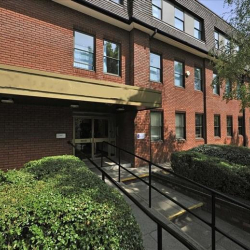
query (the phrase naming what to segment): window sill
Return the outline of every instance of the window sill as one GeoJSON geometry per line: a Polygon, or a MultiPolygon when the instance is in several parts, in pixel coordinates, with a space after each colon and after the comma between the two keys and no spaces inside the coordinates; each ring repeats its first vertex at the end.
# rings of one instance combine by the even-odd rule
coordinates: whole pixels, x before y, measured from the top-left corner
{"type": "Polygon", "coordinates": [[[164,84],[160,81],[156,81],[150,80],[151,83],[164,84]]]}
{"type": "Polygon", "coordinates": [[[196,90],[195,88],[195,92],[201,94],[203,94],[203,91],[201,90],[196,90]]]}
{"type": "Polygon", "coordinates": [[[121,76],[119,75],[114,74],[105,72],[103,72],[104,74],[109,76],[120,77],[121,79],[121,76]]]}
{"type": "Polygon", "coordinates": [[[181,86],[178,86],[174,85],[174,86],[176,89],[185,90],[185,87],[181,86]]]}
{"type": "Polygon", "coordinates": [[[151,143],[163,143],[165,141],[161,140],[157,140],[155,141],[151,141],[151,143]]]}
{"type": "Polygon", "coordinates": [[[232,136],[228,136],[227,134],[227,139],[232,139],[234,137],[232,136]]]}
{"type": "Polygon", "coordinates": [[[220,94],[217,94],[213,93],[213,96],[216,97],[220,97],[220,94]]]}
{"type": "Polygon", "coordinates": [[[214,139],[217,140],[221,140],[221,137],[217,136],[215,136],[214,139]]]}
{"type": "Polygon", "coordinates": [[[78,69],[83,70],[88,72],[92,72],[95,73],[95,70],[90,70],[79,67],[73,66],[74,69],[78,69]]]}
{"type": "Polygon", "coordinates": [[[195,138],[196,141],[204,141],[204,138],[195,138]]]}
{"type": "Polygon", "coordinates": [[[178,142],[186,142],[186,139],[182,138],[176,138],[175,141],[178,142]]]}

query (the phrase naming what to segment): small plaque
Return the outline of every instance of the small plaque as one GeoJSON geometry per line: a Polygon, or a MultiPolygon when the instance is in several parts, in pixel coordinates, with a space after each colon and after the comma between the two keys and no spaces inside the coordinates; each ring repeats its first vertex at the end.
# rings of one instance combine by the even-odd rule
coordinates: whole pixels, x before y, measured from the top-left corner
{"type": "Polygon", "coordinates": [[[65,139],[66,137],[66,133],[57,133],[56,136],[57,139],[65,139]]]}
{"type": "Polygon", "coordinates": [[[137,133],[137,139],[145,139],[145,133],[137,133]]]}

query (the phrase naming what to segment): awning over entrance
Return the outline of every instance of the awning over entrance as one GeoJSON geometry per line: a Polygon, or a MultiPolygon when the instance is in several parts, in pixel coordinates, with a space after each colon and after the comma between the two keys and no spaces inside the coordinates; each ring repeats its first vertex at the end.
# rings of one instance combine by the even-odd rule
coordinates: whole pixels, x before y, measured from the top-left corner
{"type": "Polygon", "coordinates": [[[78,77],[52,73],[11,66],[3,65],[0,64],[0,93],[8,95],[18,95],[34,97],[38,97],[59,99],[79,101],[102,103],[118,104],[149,108],[156,108],[161,107],[161,92],[155,90],[110,82],[78,77]]]}

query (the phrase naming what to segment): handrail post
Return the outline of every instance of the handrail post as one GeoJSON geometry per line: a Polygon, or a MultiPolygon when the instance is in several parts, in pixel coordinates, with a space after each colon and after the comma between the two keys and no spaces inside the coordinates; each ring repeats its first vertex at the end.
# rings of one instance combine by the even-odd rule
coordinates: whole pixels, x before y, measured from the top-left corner
{"type": "Polygon", "coordinates": [[[149,166],[149,208],[151,208],[151,166],[152,166],[150,161],[149,166]]]}
{"type": "Polygon", "coordinates": [[[215,242],[216,238],[215,223],[216,216],[215,215],[215,193],[212,192],[212,222],[211,220],[212,224],[211,222],[212,226],[212,250],[215,250],[216,246],[216,240],[215,242]]]}
{"type": "Polygon", "coordinates": [[[118,182],[120,182],[121,176],[121,170],[120,165],[121,167],[121,162],[120,149],[118,149],[119,165],[118,168],[118,182]]]}
{"type": "Polygon", "coordinates": [[[157,236],[158,250],[162,250],[162,228],[158,223],[157,225],[157,236]]]}

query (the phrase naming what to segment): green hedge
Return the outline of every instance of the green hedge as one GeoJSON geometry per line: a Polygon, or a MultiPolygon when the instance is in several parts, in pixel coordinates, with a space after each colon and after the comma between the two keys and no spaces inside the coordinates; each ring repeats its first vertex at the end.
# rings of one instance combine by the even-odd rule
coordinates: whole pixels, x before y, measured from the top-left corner
{"type": "Polygon", "coordinates": [[[1,249],[125,249],[143,249],[141,236],[138,225],[135,220],[129,207],[122,196],[114,189],[108,186],[103,182],[99,178],[86,168],[82,161],[72,156],[60,156],[56,157],[49,157],[28,163],[25,168],[19,171],[10,171],[4,174],[0,172],[0,243],[1,249]]]}
{"type": "Polygon", "coordinates": [[[232,163],[249,166],[250,168],[250,149],[245,147],[234,146],[230,145],[218,145],[209,144],[205,145],[202,145],[192,149],[192,151],[201,153],[209,156],[216,157],[223,159],[232,163]]]}
{"type": "Polygon", "coordinates": [[[175,173],[181,175],[206,186],[217,190],[227,194],[236,195],[243,198],[250,200],[250,168],[247,166],[238,165],[219,158],[206,155],[191,150],[187,151],[177,152],[173,153],[171,157],[171,165],[175,173]]]}

